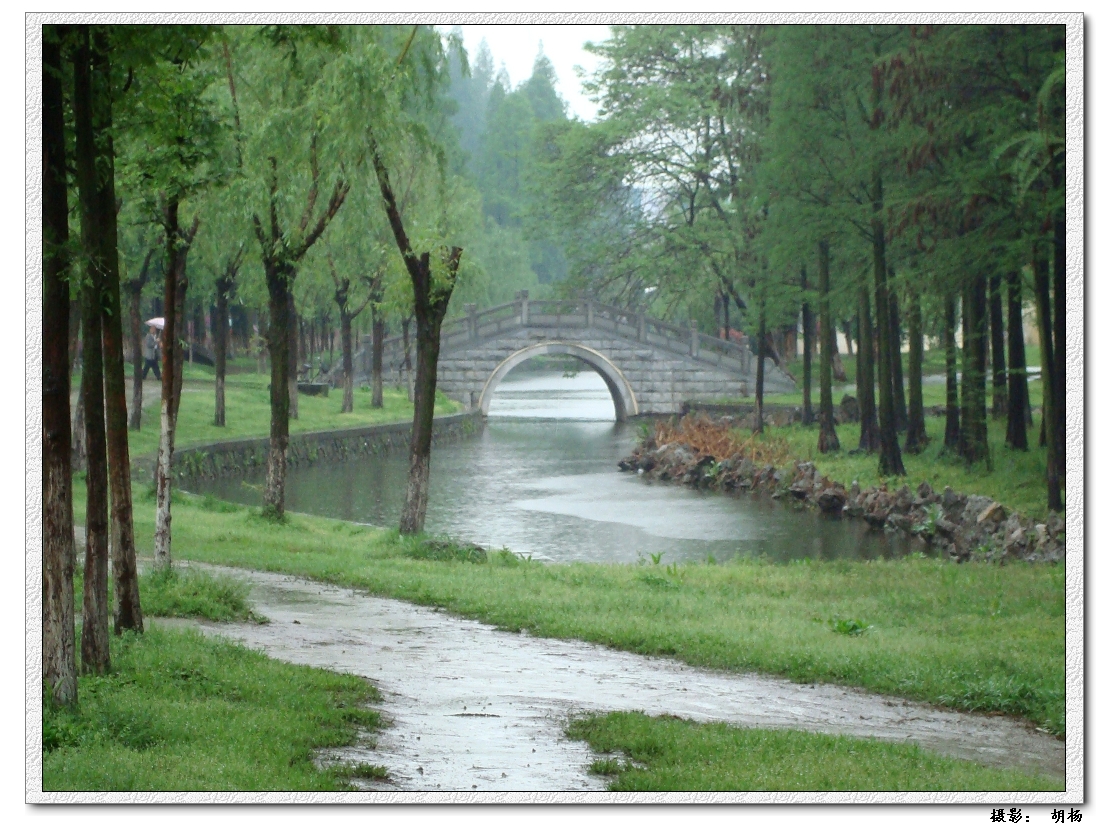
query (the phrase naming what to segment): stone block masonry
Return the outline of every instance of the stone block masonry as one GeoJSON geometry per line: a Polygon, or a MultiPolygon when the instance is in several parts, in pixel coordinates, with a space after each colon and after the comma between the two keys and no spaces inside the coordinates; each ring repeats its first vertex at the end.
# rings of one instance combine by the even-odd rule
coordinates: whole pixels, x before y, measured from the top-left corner
{"type": "MultiPolygon", "coordinates": [[[[681,327],[592,301],[530,301],[523,291],[517,301],[478,313],[469,306],[465,317],[443,327],[438,370],[438,390],[465,405],[486,410],[497,384],[515,365],[539,354],[570,354],[599,372],[612,393],[618,419],[644,414],[679,414],[687,400],[710,397],[754,397],[756,360],[748,347],[697,332],[696,326],[681,327]]],[[[765,393],[788,393],[796,390],[796,383],[770,360],[766,362],[765,393]]],[[[385,341],[382,360],[390,377],[404,361],[402,340],[396,336],[385,341]]]]}
{"type": "MultiPolygon", "coordinates": [[[[290,468],[326,461],[337,461],[359,456],[373,455],[408,447],[411,431],[411,421],[400,422],[329,431],[299,433],[290,435],[287,459],[290,468]]],[[[269,444],[268,437],[224,441],[181,449],[174,454],[174,471],[178,479],[210,479],[240,475],[266,466],[269,444]]],[[[433,442],[449,441],[474,434],[483,428],[484,418],[480,411],[469,411],[434,418],[433,442]]],[[[153,457],[134,461],[148,473],[153,474],[153,457]]]]}

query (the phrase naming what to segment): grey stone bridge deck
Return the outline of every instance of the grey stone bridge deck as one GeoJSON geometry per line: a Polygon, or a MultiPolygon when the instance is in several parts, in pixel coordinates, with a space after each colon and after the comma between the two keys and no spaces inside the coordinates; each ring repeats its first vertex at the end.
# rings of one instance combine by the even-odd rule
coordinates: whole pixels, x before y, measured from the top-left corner
{"type": "MultiPolygon", "coordinates": [[[[612,395],[618,421],[641,414],[681,413],[683,402],[692,398],[714,396],[742,397],[754,394],[756,359],[747,346],[700,333],[695,326],[678,326],[624,309],[588,300],[530,300],[523,290],[516,301],[477,312],[475,306],[465,305],[466,315],[442,326],[437,388],[450,397],[487,413],[495,387],[515,366],[537,355],[555,354],[572,355],[590,366],[603,378],[612,395]]],[[[386,377],[395,376],[403,362],[403,343],[399,335],[385,340],[382,357],[386,377]]],[[[765,392],[794,392],[796,384],[769,359],[765,365],[765,392]]],[[[369,375],[370,359],[369,338],[365,336],[363,350],[355,357],[359,379],[369,375]]]]}

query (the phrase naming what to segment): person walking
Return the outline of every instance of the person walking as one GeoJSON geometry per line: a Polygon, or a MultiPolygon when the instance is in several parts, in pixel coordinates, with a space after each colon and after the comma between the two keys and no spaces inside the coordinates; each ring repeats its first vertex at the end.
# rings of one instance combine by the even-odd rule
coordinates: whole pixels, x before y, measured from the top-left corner
{"type": "Polygon", "coordinates": [[[144,364],[142,374],[143,381],[145,380],[148,372],[152,367],[156,380],[161,380],[160,368],[159,363],[160,349],[159,332],[154,326],[150,326],[144,341],[143,350],[144,364]]]}

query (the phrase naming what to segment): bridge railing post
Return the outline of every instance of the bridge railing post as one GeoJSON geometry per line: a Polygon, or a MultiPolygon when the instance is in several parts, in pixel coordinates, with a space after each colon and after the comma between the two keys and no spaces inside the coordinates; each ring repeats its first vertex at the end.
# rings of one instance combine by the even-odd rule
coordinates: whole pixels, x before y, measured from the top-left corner
{"type": "Polygon", "coordinates": [[[520,290],[517,294],[517,298],[519,306],[519,313],[522,327],[529,325],[529,292],[526,290],[520,290]]]}
{"type": "Polygon", "coordinates": [[[646,338],[646,314],[641,311],[637,313],[636,321],[637,323],[637,341],[644,341],[646,338]]]}
{"type": "Polygon", "coordinates": [[[690,320],[690,353],[692,357],[698,357],[699,351],[699,335],[698,324],[696,320],[690,320]]]}
{"type": "Polygon", "coordinates": [[[469,333],[470,340],[478,340],[477,303],[466,303],[463,307],[468,319],[469,333]]]}

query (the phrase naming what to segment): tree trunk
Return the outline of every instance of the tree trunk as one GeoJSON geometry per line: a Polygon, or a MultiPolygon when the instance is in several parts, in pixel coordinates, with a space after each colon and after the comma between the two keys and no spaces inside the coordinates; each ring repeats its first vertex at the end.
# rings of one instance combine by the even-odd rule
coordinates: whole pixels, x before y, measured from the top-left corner
{"type": "Polygon", "coordinates": [[[991,415],[993,419],[1002,419],[1006,417],[1008,404],[1007,395],[1004,318],[1002,298],[1002,281],[1000,275],[994,274],[989,279],[989,307],[992,367],[992,382],[993,386],[991,415]]]}
{"type": "Polygon", "coordinates": [[[1006,277],[1008,292],[1008,338],[1009,342],[1008,365],[1008,402],[1006,443],[1010,448],[1027,451],[1028,447],[1025,413],[1028,403],[1027,371],[1023,331],[1023,308],[1021,275],[1016,271],[1011,271],[1006,277]]]}
{"type": "Polygon", "coordinates": [[[343,366],[343,399],[341,413],[349,413],[353,411],[353,383],[354,375],[353,362],[352,321],[350,314],[346,311],[345,307],[340,307],[341,342],[343,366]]]}
{"type": "Polygon", "coordinates": [[[967,462],[972,464],[984,460],[989,464],[988,428],[986,397],[986,351],[987,333],[986,328],[988,316],[985,277],[978,276],[973,278],[964,292],[964,321],[963,408],[964,414],[961,425],[962,453],[967,462]]]}
{"type": "MultiPolygon", "coordinates": [[[[812,373],[812,352],[814,348],[813,325],[812,315],[806,292],[806,298],[802,305],[803,364],[803,392],[802,425],[811,425],[814,421],[814,416],[811,397],[812,373]]],[[[800,278],[802,291],[808,291],[806,267],[802,264],[800,278]]]]}
{"type": "Polygon", "coordinates": [[[234,285],[233,276],[228,267],[223,278],[216,281],[216,305],[213,329],[213,344],[215,367],[215,394],[214,425],[218,427],[226,427],[226,417],[225,385],[228,335],[228,300],[234,285]]]}
{"type": "Polygon", "coordinates": [[[960,428],[960,404],[958,390],[956,328],[956,302],[954,294],[948,294],[945,299],[944,320],[945,365],[946,369],[946,411],[944,445],[945,450],[959,452],[961,443],[960,428]]]}
{"type": "Polygon", "coordinates": [[[430,457],[441,324],[448,306],[462,252],[461,248],[453,247],[447,263],[449,278],[448,287],[432,297],[430,256],[425,252],[417,263],[412,256],[406,257],[414,285],[417,332],[417,361],[413,426],[410,445],[410,461],[405,503],[401,514],[400,529],[401,534],[415,534],[422,531],[426,515],[429,487],[430,457]]]}
{"type": "Polygon", "coordinates": [[[835,338],[835,331],[830,310],[830,285],[829,244],[825,239],[819,243],[819,271],[818,278],[820,326],[820,432],[818,440],[818,451],[825,453],[839,450],[840,445],[835,428],[834,411],[834,402],[832,398],[832,344],[835,338]]]}
{"type": "Polygon", "coordinates": [[[1044,429],[1049,438],[1046,442],[1047,456],[1046,476],[1048,508],[1053,511],[1063,511],[1058,442],[1052,438],[1056,432],[1056,419],[1059,415],[1059,402],[1056,398],[1055,366],[1049,278],[1047,261],[1037,253],[1033,262],[1036,301],[1041,343],[1041,384],[1043,391],[1043,416],[1044,429]]]}
{"type": "Polygon", "coordinates": [[[905,449],[907,453],[918,454],[929,441],[926,430],[922,390],[923,334],[920,296],[916,289],[910,286],[908,290],[909,363],[908,376],[908,418],[905,449]]]}
{"type": "MultiPolygon", "coordinates": [[[[851,320],[844,320],[843,325],[847,355],[852,356],[854,355],[851,329],[851,320]]],[[[833,342],[835,342],[835,337],[833,334],[833,342]]]]}
{"type": "Polygon", "coordinates": [[[156,518],[154,540],[154,564],[157,569],[168,569],[171,565],[171,520],[172,459],[174,447],[175,429],[173,400],[176,387],[175,374],[178,369],[177,326],[177,308],[178,250],[180,230],[178,214],[179,206],[176,199],[171,199],[165,209],[165,232],[166,254],[163,310],[164,324],[162,335],[162,384],[160,408],[160,437],[155,476],[156,500],[156,518]]]}
{"type": "Polygon", "coordinates": [[[898,298],[895,291],[889,290],[890,302],[889,308],[891,329],[890,334],[890,354],[895,412],[896,431],[903,431],[907,429],[908,421],[908,416],[904,383],[903,364],[901,352],[902,330],[898,298]]]}
{"type": "Polygon", "coordinates": [[[186,272],[188,250],[199,225],[199,218],[195,218],[189,231],[182,231],[179,222],[179,204],[176,199],[169,199],[164,214],[164,225],[166,244],[165,286],[163,300],[163,314],[165,322],[162,337],[163,348],[162,391],[160,418],[160,442],[155,476],[156,498],[156,511],[154,561],[156,569],[167,569],[172,566],[171,535],[172,462],[175,443],[176,424],[181,397],[185,353],[181,334],[188,283],[186,272]]]}
{"type": "Polygon", "coordinates": [[[131,412],[128,427],[134,431],[140,431],[143,402],[143,373],[144,361],[142,351],[143,346],[141,302],[143,289],[147,280],[149,264],[156,249],[152,248],[146,255],[139,277],[128,281],[126,285],[129,296],[128,306],[129,312],[131,348],[133,353],[132,396],[131,412]]]}
{"type": "Polygon", "coordinates": [[[87,459],[86,488],[86,540],[81,645],[81,670],[86,673],[105,674],[110,670],[109,640],[108,551],[108,486],[105,426],[101,313],[104,278],[100,239],[96,141],[93,125],[93,82],[90,66],[89,28],[83,25],[78,27],[78,44],[74,57],[74,92],[73,105],[77,176],[80,212],[81,240],[86,269],[82,295],[83,360],[82,385],[85,401],[85,428],[87,459]]]}
{"type": "Polygon", "coordinates": [[[406,316],[402,321],[402,333],[404,357],[403,365],[406,372],[411,372],[412,368],[410,350],[409,329],[411,318],[406,316]]]}
{"type": "Polygon", "coordinates": [[[756,368],[755,421],[752,434],[760,434],[764,431],[763,412],[764,386],[765,376],[765,361],[767,346],[765,307],[765,301],[760,300],[758,320],[758,348],[756,368]]]}
{"type": "Polygon", "coordinates": [[[865,282],[859,287],[859,319],[856,355],[857,366],[856,381],[860,415],[860,433],[859,450],[870,452],[878,448],[879,440],[874,392],[873,355],[873,329],[870,312],[870,294],[865,282]]]}
{"type": "MultiPolygon", "coordinates": [[[[77,702],[74,588],[75,552],[72,499],[69,340],[57,335],[43,336],[42,480],[43,496],[42,685],[54,704],[68,706],[77,702]]],[[[42,132],[43,136],[42,174],[44,271],[43,276],[43,330],[53,333],[70,330],[69,241],[61,51],[57,26],[46,26],[43,32],[42,132]]]]}
{"type": "MultiPolygon", "coordinates": [[[[879,406],[879,474],[901,476],[905,474],[897,437],[893,363],[892,322],[890,317],[891,297],[888,289],[885,253],[884,224],[879,217],[872,220],[875,290],[876,322],[878,354],[879,406]]],[[[877,197],[874,208],[878,215],[881,208],[881,177],[875,174],[877,197]]]]}
{"type": "Polygon", "coordinates": [[[299,400],[297,383],[299,371],[299,354],[298,315],[296,310],[295,299],[290,288],[287,293],[288,309],[288,370],[287,374],[288,396],[288,415],[290,419],[299,419],[299,400]]]}
{"type": "Polygon", "coordinates": [[[1053,318],[1054,340],[1054,383],[1056,456],[1060,478],[1065,475],[1066,461],[1066,349],[1067,338],[1065,308],[1066,276],[1065,243],[1065,213],[1059,213],[1054,222],[1053,245],[1054,258],[1053,267],[1054,301],[1053,318]]]}
{"type": "Polygon", "coordinates": [[[290,408],[289,377],[292,326],[291,289],[295,274],[290,266],[267,261],[266,272],[269,306],[268,342],[271,368],[270,397],[271,414],[270,435],[263,513],[274,519],[283,519],[290,408]]]}
{"type": "MultiPolygon", "coordinates": [[[[79,388],[71,426],[71,463],[73,471],[79,471],[85,468],[87,459],[85,424],[85,415],[84,388],[82,383],[79,388]]],[[[77,306],[77,312],[83,314],[82,306],[79,302],[77,306]]]]}
{"type": "Polygon", "coordinates": [[[383,345],[385,336],[385,323],[375,302],[371,306],[372,354],[372,387],[371,408],[383,408],[383,345]]]}
{"type": "Polygon", "coordinates": [[[102,163],[107,172],[98,188],[99,214],[99,241],[104,281],[101,311],[107,432],[108,467],[111,500],[112,568],[115,596],[114,632],[118,635],[125,629],[143,632],[143,620],[140,602],[132,509],[131,482],[123,346],[122,313],[120,294],[113,149],[109,60],[106,39],[101,28],[94,37],[93,68],[99,87],[97,129],[102,147],[102,163]]]}

